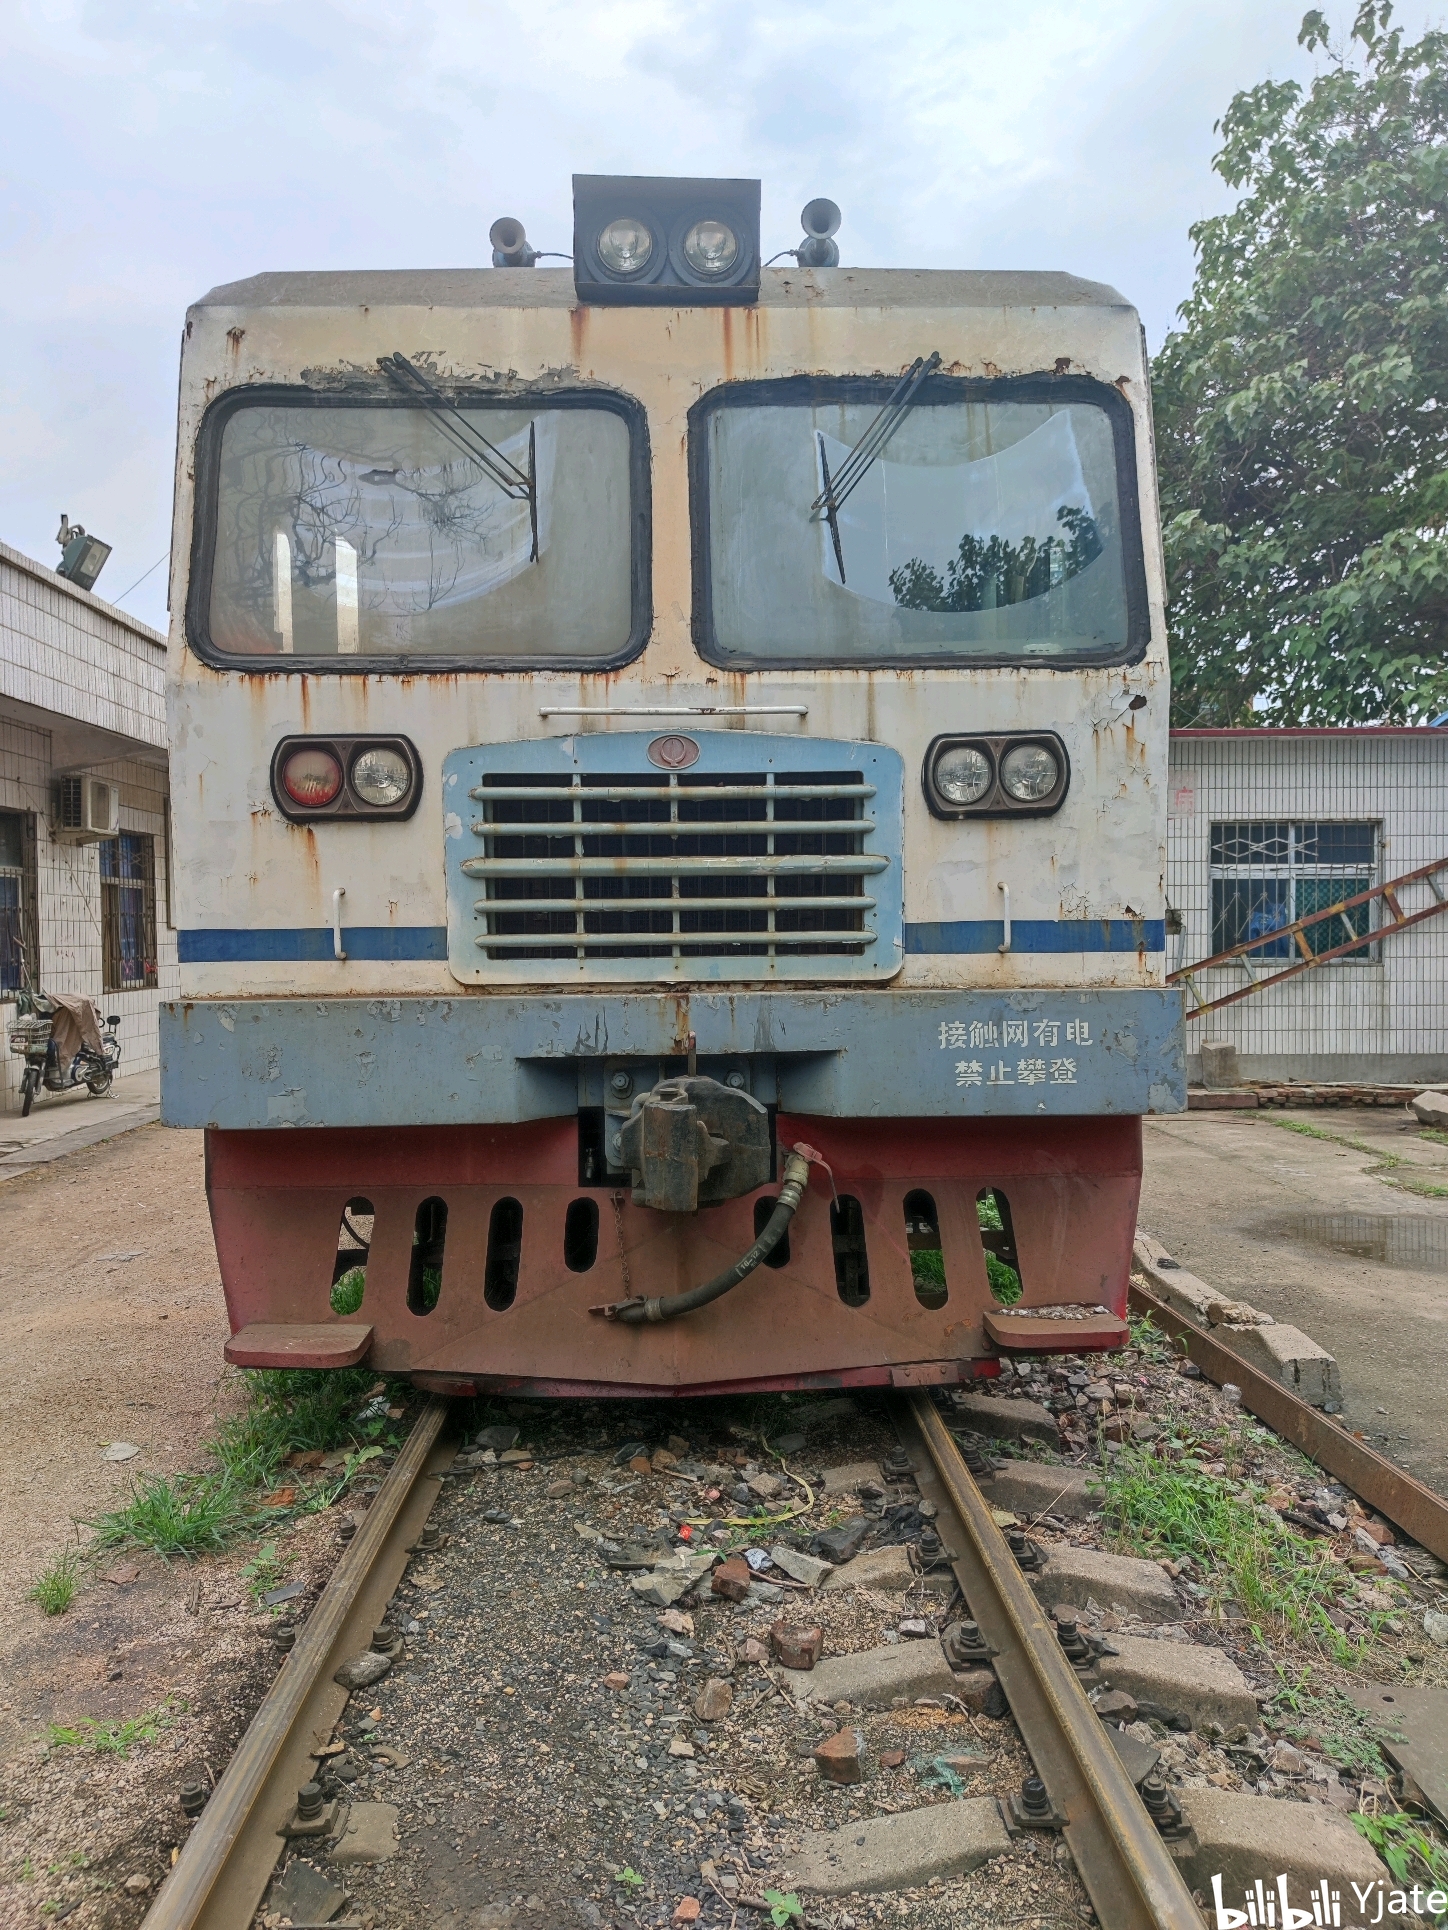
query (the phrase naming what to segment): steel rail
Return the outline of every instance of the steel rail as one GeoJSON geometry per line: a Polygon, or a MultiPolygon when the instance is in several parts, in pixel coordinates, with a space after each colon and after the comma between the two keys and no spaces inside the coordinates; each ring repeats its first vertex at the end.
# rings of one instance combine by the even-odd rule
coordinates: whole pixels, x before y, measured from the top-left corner
{"type": "Polygon", "coordinates": [[[1215,1384],[1231,1383],[1240,1389],[1243,1405],[1440,1560],[1448,1561],[1448,1501],[1344,1429],[1230,1348],[1133,1281],[1129,1291],[1129,1304],[1181,1344],[1185,1353],[1215,1384]]]}
{"type": "Polygon", "coordinates": [[[260,1705],[146,1917],[141,1930],[244,1930],[252,1921],[283,1846],[279,1832],[293,1806],[297,1787],[313,1778],[312,1752],[329,1739],[349,1693],[331,1679],[345,1657],[365,1648],[405,1569],[409,1550],[438,1494],[437,1473],[454,1455],[454,1443],[440,1441],[449,1403],[435,1397],[424,1409],[260,1705]]]}
{"type": "Polygon", "coordinates": [[[1003,1536],[931,1398],[919,1392],[896,1403],[896,1420],[907,1449],[916,1449],[918,1485],[938,1507],[937,1531],[954,1554],[952,1565],[971,1613],[994,1652],[994,1669],[1055,1812],[1065,1819],[1063,1833],[1100,1922],[1115,1930],[1201,1930],[1201,1917],[1178,1867],[1148,1814],[1078,1676],[1064,1655],[1044,1609],[1010,1553],[1003,1536]]]}

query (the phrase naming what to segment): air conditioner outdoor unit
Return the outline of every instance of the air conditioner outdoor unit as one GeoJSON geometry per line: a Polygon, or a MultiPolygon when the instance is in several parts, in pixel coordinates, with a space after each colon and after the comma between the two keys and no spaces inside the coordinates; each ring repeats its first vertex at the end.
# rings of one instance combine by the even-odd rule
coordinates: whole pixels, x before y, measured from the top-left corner
{"type": "Polygon", "coordinates": [[[114,783],[83,774],[60,777],[58,782],[55,836],[61,842],[77,844],[93,842],[115,837],[119,829],[119,788],[114,783]]]}

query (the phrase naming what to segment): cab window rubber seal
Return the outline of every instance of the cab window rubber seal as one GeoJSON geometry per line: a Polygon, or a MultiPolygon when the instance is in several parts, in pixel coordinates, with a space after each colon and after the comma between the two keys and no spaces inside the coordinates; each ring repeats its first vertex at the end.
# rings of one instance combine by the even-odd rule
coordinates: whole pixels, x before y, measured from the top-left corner
{"type": "Polygon", "coordinates": [[[726,408],[852,403],[881,407],[898,385],[899,376],[800,376],[725,382],[702,395],[687,412],[692,586],[692,636],[697,654],[710,664],[749,675],[789,670],[924,668],[955,672],[979,669],[1056,670],[1105,669],[1142,661],[1149,647],[1151,625],[1141,524],[1135,417],[1130,403],[1116,388],[1091,376],[1042,374],[1017,377],[982,378],[933,375],[921,386],[915,405],[1004,402],[1078,403],[1102,409],[1112,430],[1122,534],[1127,642],[1111,655],[1080,652],[1038,657],[1015,652],[914,653],[744,656],[721,649],[714,629],[709,524],[709,422],[715,413],[726,408]]]}
{"type": "Polygon", "coordinates": [[[200,660],[217,669],[271,675],[409,676],[434,673],[479,675],[559,670],[592,673],[620,668],[642,654],[652,629],[652,539],[649,432],[646,408],[638,399],[612,388],[476,389],[463,385],[442,390],[448,402],[459,410],[602,409],[620,416],[628,428],[631,543],[631,622],[628,640],[618,652],[596,656],[530,654],[512,657],[407,653],[337,657],[226,652],[212,643],[209,626],[213,562],[219,517],[220,456],[223,431],[232,414],[247,407],[425,409],[428,402],[403,398],[379,376],[377,381],[332,389],[283,384],[254,384],[228,390],[207,406],[197,432],[190,569],[185,611],[185,643],[200,660]]]}

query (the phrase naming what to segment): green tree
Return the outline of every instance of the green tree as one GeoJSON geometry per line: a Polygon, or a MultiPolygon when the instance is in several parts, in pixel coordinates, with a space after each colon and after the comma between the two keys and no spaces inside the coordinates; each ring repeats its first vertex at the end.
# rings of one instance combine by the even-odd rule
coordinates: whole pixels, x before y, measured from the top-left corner
{"type": "Polygon", "coordinates": [[[1448,34],[1434,30],[1405,45],[1388,0],[1363,0],[1346,46],[1333,45],[1321,12],[1305,15],[1298,40],[1326,60],[1310,87],[1272,80],[1236,95],[1221,122],[1214,169],[1241,196],[1233,210],[1193,226],[1198,265],[1193,291],[1153,367],[1174,665],[1174,721],[1183,725],[1422,721],[1448,706],[1448,34]]]}

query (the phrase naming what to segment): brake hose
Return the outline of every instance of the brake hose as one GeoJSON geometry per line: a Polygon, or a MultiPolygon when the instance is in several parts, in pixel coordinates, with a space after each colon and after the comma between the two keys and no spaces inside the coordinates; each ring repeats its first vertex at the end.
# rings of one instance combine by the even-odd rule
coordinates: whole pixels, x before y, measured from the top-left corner
{"type": "Polygon", "coordinates": [[[668,1299],[638,1296],[616,1303],[594,1307],[590,1311],[605,1318],[631,1324],[658,1323],[697,1310],[728,1293],[768,1258],[784,1237],[808,1183],[810,1160],[796,1150],[787,1155],[784,1179],[773,1212],[752,1246],[732,1265],[703,1284],[668,1299]]]}

